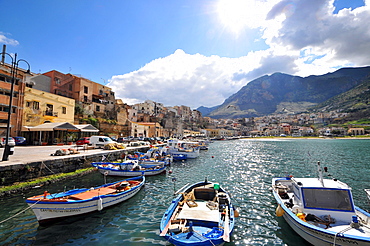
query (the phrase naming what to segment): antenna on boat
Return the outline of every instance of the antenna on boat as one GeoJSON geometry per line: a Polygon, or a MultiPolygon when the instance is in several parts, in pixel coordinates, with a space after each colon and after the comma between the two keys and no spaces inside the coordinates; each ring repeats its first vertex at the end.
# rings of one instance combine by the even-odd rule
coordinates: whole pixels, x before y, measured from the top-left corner
{"type": "Polygon", "coordinates": [[[317,166],[318,164],[318,169],[319,181],[320,181],[322,186],[324,187],[324,184],[322,170],[320,165],[320,161],[318,161],[317,166]]]}
{"type": "Polygon", "coordinates": [[[176,177],[172,177],[172,182],[174,182],[174,196],[176,193],[176,189],[175,184],[177,180],[176,177]]]}

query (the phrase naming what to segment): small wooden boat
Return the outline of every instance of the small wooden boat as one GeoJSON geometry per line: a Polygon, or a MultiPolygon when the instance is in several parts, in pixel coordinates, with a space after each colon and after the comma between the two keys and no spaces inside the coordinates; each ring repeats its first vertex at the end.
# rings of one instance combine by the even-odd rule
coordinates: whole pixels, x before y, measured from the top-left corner
{"type": "Polygon", "coordinates": [[[122,162],[92,162],[92,166],[96,167],[102,174],[112,176],[120,176],[131,177],[144,175],[145,176],[151,176],[156,175],[162,173],[166,171],[166,167],[164,163],[165,162],[142,163],[140,165],[138,160],[129,160],[122,162]]]}
{"type": "Polygon", "coordinates": [[[187,160],[187,155],[185,154],[172,154],[172,159],[175,161],[182,161],[187,160]]]}
{"type": "MultiPolygon", "coordinates": [[[[273,178],[272,183],[272,192],[278,204],[276,211],[276,216],[282,216],[291,227],[295,231],[304,239],[315,246],[338,245],[344,246],[355,245],[370,245],[370,214],[354,205],[351,189],[348,185],[336,179],[324,179],[322,170],[318,161],[319,178],[295,178],[291,177],[273,178]]],[[[325,172],[328,170],[324,168],[325,172]]]]}
{"type": "Polygon", "coordinates": [[[199,153],[200,149],[197,142],[192,142],[175,139],[171,139],[167,141],[167,147],[166,145],[167,151],[170,155],[177,154],[182,154],[186,155],[188,159],[196,158],[199,157],[199,153]]]}
{"type": "Polygon", "coordinates": [[[221,245],[226,242],[229,242],[234,226],[234,209],[230,197],[227,192],[216,183],[209,182],[206,180],[204,181],[190,185],[184,188],[184,192],[181,193],[174,199],[162,218],[160,226],[160,236],[162,236],[171,243],[175,245],[221,245]]]}
{"type": "Polygon", "coordinates": [[[139,192],[144,185],[145,181],[145,176],[140,176],[119,181],[92,188],[87,188],[75,189],[63,192],[51,194],[46,191],[41,195],[30,197],[26,199],[27,204],[31,207],[37,219],[40,224],[45,224],[54,220],[72,216],[75,216],[101,210],[129,199],[139,192]]]}

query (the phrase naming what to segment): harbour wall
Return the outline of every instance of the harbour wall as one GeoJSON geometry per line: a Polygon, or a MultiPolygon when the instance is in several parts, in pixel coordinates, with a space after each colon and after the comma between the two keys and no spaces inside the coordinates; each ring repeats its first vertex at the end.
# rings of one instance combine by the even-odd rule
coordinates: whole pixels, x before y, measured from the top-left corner
{"type": "Polygon", "coordinates": [[[19,182],[25,182],[33,179],[55,174],[73,172],[80,169],[91,167],[91,163],[102,161],[103,157],[107,161],[113,161],[121,158],[125,154],[132,154],[136,151],[145,152],[150,148],[145,146],[135,148],[115,150],[107,150],[97,153],[81,153],[77,155],[72,155],[60,156],[46,160],[38,161],[34,161],[26,163],[7,165],[0,165],[0,186],[7,186],[19,182]]]}

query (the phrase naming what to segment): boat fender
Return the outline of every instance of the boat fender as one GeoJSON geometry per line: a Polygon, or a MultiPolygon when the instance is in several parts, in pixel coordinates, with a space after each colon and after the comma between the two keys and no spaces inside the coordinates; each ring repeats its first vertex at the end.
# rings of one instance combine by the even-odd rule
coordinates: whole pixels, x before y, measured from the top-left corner
{"type": "Polygon", "coordinates": [[[239,210],[235,208],[234,209],[234,217],[237,217],[235,218],[239,217],[240,213],[239,215],[239,210]]]}
{"type": "Polygon", "coordinates": [[[98,201],[98,205],[97,203],[98,209],[98,211],[101,211],[103,208],[103,203],[102,198],[99,198],[98,201]]]}
{"type": "Polygon", "coordinates": [[[283,215],[285,212],[283,208],[282,208],[280,204],[279,203],[278,208],[277,206],[275,213],[276,211],[276,216],[280,217],[283,216],[283,215]]]}

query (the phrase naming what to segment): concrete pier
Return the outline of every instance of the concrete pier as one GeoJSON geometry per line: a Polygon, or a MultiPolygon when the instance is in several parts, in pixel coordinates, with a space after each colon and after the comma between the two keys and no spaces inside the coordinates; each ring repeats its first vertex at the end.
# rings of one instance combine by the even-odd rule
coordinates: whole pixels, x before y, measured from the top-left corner
{"type": "MultiPolygon", "coordinates": [[[[145,152],[149,149],[149,146],[130,147],[125,149],[115,150],[89,149],[90,150],[77,149],[76,146],[68,145],[63,146],[15,146],[14,154],[9,156],[9,161],[4,161],[0,162],[0,186],[5,186],[13,184],[17,182],[24,182],[32,179],[54,174],[72,172],[84,168],[91,167],[91,162],[101,161],[103,159],[112,161],[121,158],[122,154],[126,153],[130,154],[136,151],[145,152]],[[71,148],[76,150],[80,153],[61,156],[51,156],[59,149],[67,149],[71,148]]],[[[3,147],[0,151],[2,155],[3,147]]]]}

